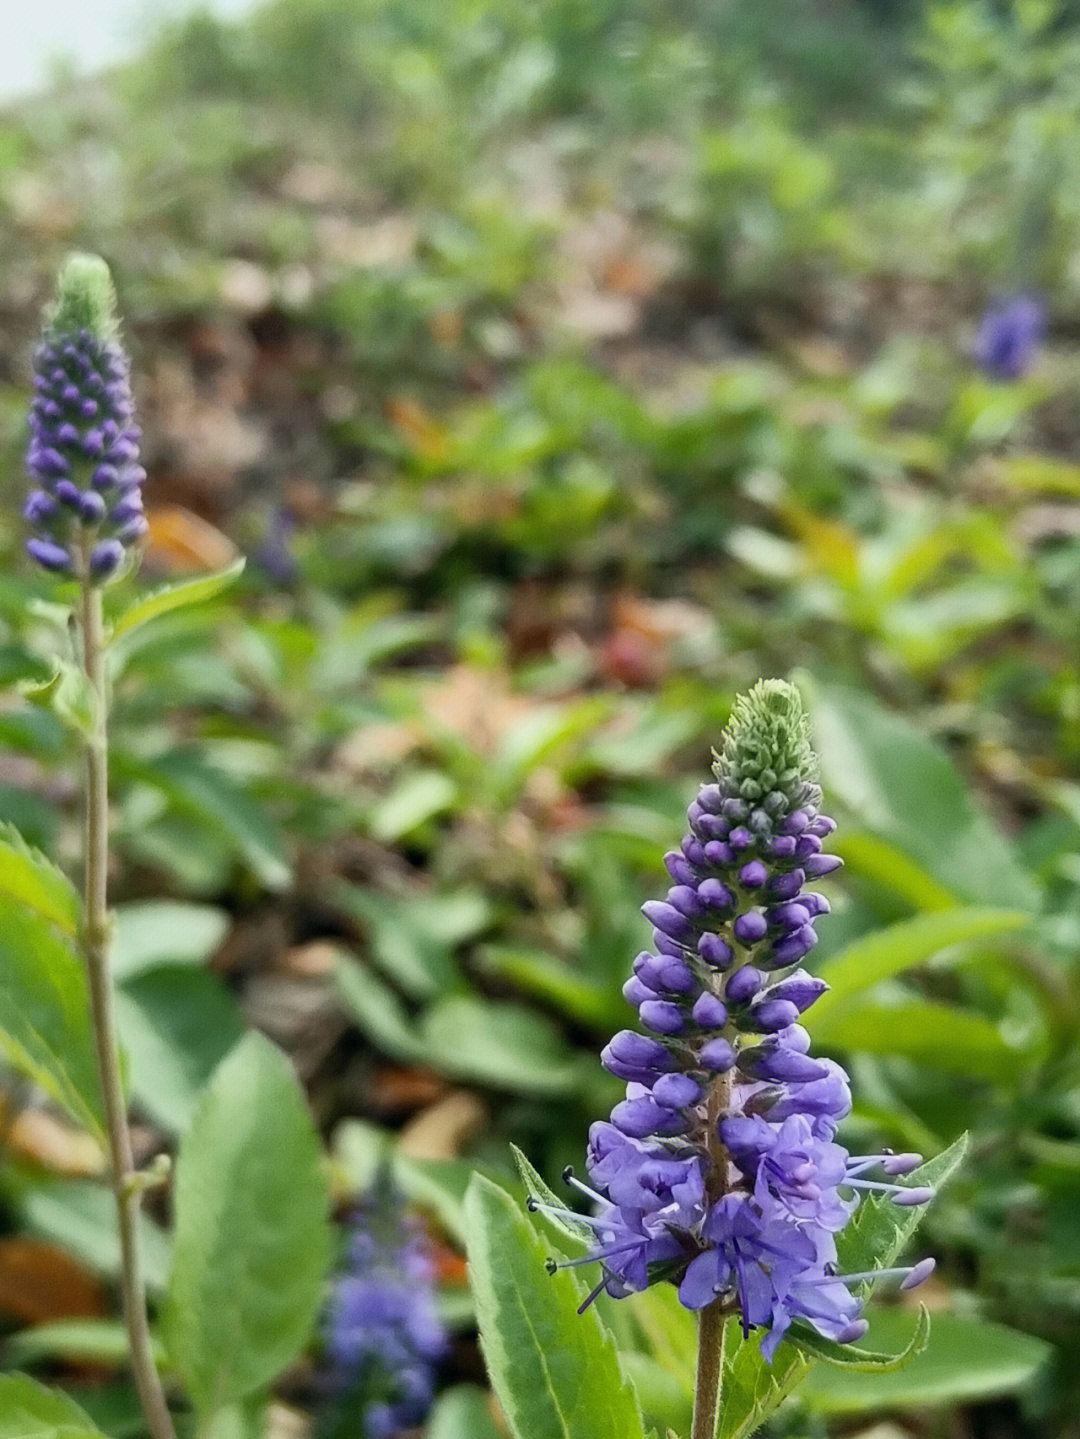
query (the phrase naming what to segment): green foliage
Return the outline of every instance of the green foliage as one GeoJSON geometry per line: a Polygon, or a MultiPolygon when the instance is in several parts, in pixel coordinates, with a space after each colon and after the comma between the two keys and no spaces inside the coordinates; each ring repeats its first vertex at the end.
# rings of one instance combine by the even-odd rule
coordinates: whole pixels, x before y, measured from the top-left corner
{"type": "MultiPolygon", "coordinates": [[[[984,1400],[1026,1388],[1051,1357],[1050,1346],[1034,1337],[979,1319],[946,1313],[935,1316],[928,1345],[898,1372],[860,1373],[823,1365],[813,1369],[799,1395],[812,1409],[831,1414],[848,1414],[914,1406],[942,1406],[984,1400]]],[[[896,1345],[911,1319],[891,1308],[873,1313],[866,1343],[896,1345]]]]}
{"type": "Polygon", "coordinates": [[[76,935],[80,923],[81,903],[77,892],[65,875],[40,853],[27,844],[12,825],[1,825],[0,830],[0,894],[30,908],[70,936],[76,935]]]}
{"type": "Polygon", "coordinates": [[[101,1439],[101,1433],[79,1406],[59,1391],[46,1388],[26,1376],[6,1374],[0,1376],[0,1434],[5,1439],[101,1439]]]}
{"type": "Polygon", "coordinates": [[[170,1359],[201,1414],[207,1416],[264,1388],[296,1356],[311,1334],[329,1258],[326,1181],[321,1171],[318,1141],[301,1093],[285,1057],[259,1035],[249,1034],[219,1066],[181,1145],[176,1176],[176,1232],[174,1258],[163,1321],[163,1336],[170,1359]]]}
{"type": "Polygon", "coordinates": [[[7,904],[0,927],[0,1049],[8,1062],[48,1092],[81,1125],[98,1135],[103,1131],[94,1046],[90,1023],[88,990],[82,964],[69,945],[41,915],[16,904],[7,904]]]}
{"type": "Polygon", "coordinates": [[[498,1439],[499,1433],[483,1391],[469,1385],[460,1385],[444,1392],[436,1403],[429,1416],[427,1428],[428,1439],[498,1439]]]}
{"type": "Polygon", "coordinates": [[[584,1292],[568,1271],[548,1276],[543,1264],[550,1251],[532,1231],[518,1204],[503,1190],[478,1175],[466,1196],[468,1255],[483,1349],[489,1372],[515,1439],[645,1439],[637,1398],[620,1368],[615,1348],[594,1307],[578,1314],[584,1292]]]}

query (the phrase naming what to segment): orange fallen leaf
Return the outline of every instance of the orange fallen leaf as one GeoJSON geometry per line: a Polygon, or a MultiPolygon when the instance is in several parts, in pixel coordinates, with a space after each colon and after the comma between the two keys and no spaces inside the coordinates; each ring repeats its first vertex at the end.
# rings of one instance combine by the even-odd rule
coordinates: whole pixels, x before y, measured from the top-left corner
{"type": "Polygon", "coordinates": [[[174,575],[196,573],[224,568],[236,557],[237,548],[227,536],[194,513],[180,506],[165,506],[148,511],[149,530],[146,549],[148,560],[153,567],[174,575]]]}
{"type": "Polygon", "coordinates": [[[102,1283],[86,1271],[64,1251],[53,1245],[31,1238],[20,1237],[0,1239],[0,1314],[32,1325],[70,1318],[104,1316],[107,1312],[106,1294],[102,1283]]]}

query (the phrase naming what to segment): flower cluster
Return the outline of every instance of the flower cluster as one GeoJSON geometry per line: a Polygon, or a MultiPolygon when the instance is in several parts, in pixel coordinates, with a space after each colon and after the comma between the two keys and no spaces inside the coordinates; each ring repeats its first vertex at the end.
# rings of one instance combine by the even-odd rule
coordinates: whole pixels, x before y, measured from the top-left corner
{"type": "Polygon", "coordinates": [[[140,487],[146,474],[138,462],[139,431],[135,425],[127,359],[116,338],[115,301],[111,278],[104,262],[94,256],[72,255],[60,275],[57,299],[34,359],[35,398],[31,410],[27,469],[36,486],[26,502],[23,514],[35,532],[27,542],[28,553],[46,569],[102,582],[118,570],[128,548],[146,532],[140,487]]]}
{"type": "Polygon", "coordinates": [[[1045,328],[1045,313],[1042,305],[1031,296],[1020,295],[994,303],[984,314],[975,339],[974,352],[978,364],[991,379],[1006,382],[1018,379],[1029,370],[1045,328]]]}
{"type": "Polygon", "coordinates": [[[368,1439],[382,1439],[423,1421],[432,1402],[437,1365],[447,1350],[447,1335],[435,1309],[432,1260],[428,1246],[418,1233],[403,1233],[385,1193],[368,1206],[350,1242],[345,1271],[336,1279],[326,1317],[325,1339],[337,1389],[344,1391],[348,1410],[348,1431],[368,1439]],[[357,1413],[363,1415],[359,1432],[352,1420],[357,1413]]]}
{"type": "MultiPolygon", "coordinates": [[[[872,1276],[838,1275],[835,1236],[846,1224],[863,1190],[885,1192],[901,1206],[924,1203],[932,1191],[890,1182],[920,1164],[919,1155],[851,1155],[834,1140],[838,1123],[851,1107],[848,1077],[838,1064],[809,1056],[809,1036],[798,1020],[828,986],[798,966],[816,942],[815,921],[830,909],[824,896],[804,886],[840,866],[822,845],[836,825],[822,813],[802,702],[791,685],[764,680],[737,702],[709,783],[688,808],[689,834],[665,862],[673,883],[665,900],[643,906],[654,928],[652,950],[639,954],[624,990],[647,1032],[621,1030],[602,1052],[604,1067],[627,1082],[626,1098],[589,1131],[588,1170],[594,1189],[565,1176],[596,1203],[591,1251],[573,1264],[599,1262],[604,1274],[586,1303],[603,1289],[617,1298],[662,1279],[675,1283],[684,1306],[697,1311],[717,1301],[741,1317],[744,1330],[766,1328],[761,1351],[769,1360],[792,1321],[801,1320],[835,1341],[852,1341],[866,1330],[852,1285],[872,1276]],[[877,1165],[890,1179],[866,1177],[877,1165]]],[[[908,1270],[883,1271],[911,1287],[929,1274],[932,1260],[908,1270]]]]}

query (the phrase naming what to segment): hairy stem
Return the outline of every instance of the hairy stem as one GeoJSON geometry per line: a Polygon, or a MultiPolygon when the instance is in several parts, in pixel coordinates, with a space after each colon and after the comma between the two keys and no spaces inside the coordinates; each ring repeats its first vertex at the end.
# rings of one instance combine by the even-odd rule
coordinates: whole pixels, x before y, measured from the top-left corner
{"type": "Polygon", "coordinates": [[[110,955],[110,932],[107,908],[108,800],[107,696],[101,590],[85,575],[85,557],[79,608],[83,667],[95,698],[91,731],[85,742],[85,803],[83,952],[87,968],[94,1035],[110,1156],[111,1181],[115,1197],[121,1250],[123,1308],[136,1387],[152,1439],[176,1439],[153,1357],[138,1236],[140,1190],[134,1176],[134,1162],[121,1078],[110,955]]]}
{"type": "Polygon", "coordinates": [[[701,1311],[699,1319],[699,1338],[691,1439],[714,1439],[717,1417],[724,1357],[724,1345],[727,1314],[722,1300],[717,1300],[701,1311]]]}
{"type": "MultiPolygon", "coordinates": [[[[691,1439],[714,1439],[722,1378],[727,1310],[724,1301],[718,1299],[700,1312],[698,1351],[691,1439]]],[[[726,1191],[728,1161],[726,1151],[719,1137],[719,1122],[730,1106],[733,1075],[729,1072],[714,1080],[707,1102],[704,1140],[710,1162],[707,1186],[707,1201],[714,1205],[726,1191]]]]}

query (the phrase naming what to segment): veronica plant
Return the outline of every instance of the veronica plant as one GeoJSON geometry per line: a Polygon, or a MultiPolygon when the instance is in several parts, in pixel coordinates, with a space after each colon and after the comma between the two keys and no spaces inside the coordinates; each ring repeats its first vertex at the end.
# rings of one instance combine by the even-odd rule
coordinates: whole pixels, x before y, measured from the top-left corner
{"type": "MultiPolygon", "coordinates": [[[[194,1433],[207,1434],[231,1408],[254,1401],[307,1341],[317,1316],[328,1258],[327,1193],[318,1139],[290,1065],[267,1041],[250,1034],[221,1062],[182,1140],[176,1169],[174,1259],[161,1314],[160,1346],[153,1341],[140,1248],[141,1195],[170,1178],[166,1153],[142,1171],[136,1167],[128,1119],[110,958],[108,764],[108,715],[113,684],[126,658],[120,639],[161,614],[214,595],[239,574],[240,564],[137,597],[125,610],[107,602],[106,587],[137,567],[137,545],[147,528],[141,493],[144,480],[126,356],[120,344],[112,280],[103,260],[79,254],[66,262],[35,358],[27,467],[34,485],[25,506],[30,557],[60,582],[37,613],[56,620],[52,678],[23,690],[32,701],[49,705],[74,733],[84,757],[84,860],[82,893],[9,827],[0,831],[0,956],[6,972],[0,1004],[0,1051],[101,1141],[116,1205],[123,1312],[135,1384],[151,1439],[174,1439],[173,1419],[154,1351],[165,1352],[172,1397],[194,1412],[194,1433]]],[[[73,1439],[98,1433],[77,1406],[20,1376],[11,1376],[0,1409],[0,1435],[10,1409],[27,1433],[60,1419],[73,1439]]]]}
{"type": "MultiPolygon", "coordinates": [[[[680,1306],[700,1316],[691,1439],[714,1439],[727,1319],[737,1318],[744,1340],[761,1330],[755,1363],[775,1365],[784,1336],[836,1357],[866,1333],[862,1294],[873,1281],[890,1280],[912,1289],[932,1272],[932,1259],[897,1268],[889,1262],[903,1223],[880,1226],[876,1254],[846,1273],[837,1246],[867,1194],[902,1214],[927,1203],[934,1191],[926,1182],[899,1183],[923,1163],[917,1154],[852,1154],[836,1140],[837,1126],[852,1108],[848,1076],[837,1063],[813,1056],[802,1018],[828,986],[801,966],[816,943],[816,921],[830,910],[826,897],[807,886],[841,865],[824,847],[836,824],[823,813],[807,723],[796,689],[770,679],[737,700],[709,782],[688,807],[689,833],[665,861],[673,883],[665,898],[643,906],[653,927],[652,948],[638,955],[623,994],[637,1008],[642,1029],[619,1031],[602,1052],[603,1065],[626,1083],[626,1097],[589,1132],[587,1185],[568,1170],[563,1178],[588,1201],[592,1212],[570,1224],[589,1235],[585,1254],[548,1264],[549,1272],[595,1266],[600,1275],[576,1307],[583,1316],[602,1292],[618,1300],[661,1283],[675,1286],[680,1306]]],[[[566,1228],[567,1212],[525,1166],[530,1206],[566,1228]]],[[[477,1270],[483,1333],[485,1276],[478,1238],[477,1270]]]]}
{"type": "Polygon", "coordinates": [[[448,1350],[448,1336],[436,1309],[434,1258],[422,1232],[401,1222],[401,1197],[387,1184],[381,1184],[366,1200],[353,1219],[344,1265],[334,1281],[324,1324],[324,1340],[329,1366],[329,1381],[335,1392],[331,1418],[322,1431],[329,1435],[358,1434],[367,1439],[384,1439],[423,1422],[433,1402],[438,1365],[448,1350]]]}

